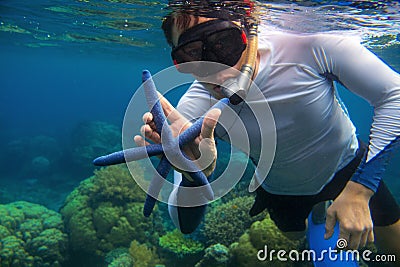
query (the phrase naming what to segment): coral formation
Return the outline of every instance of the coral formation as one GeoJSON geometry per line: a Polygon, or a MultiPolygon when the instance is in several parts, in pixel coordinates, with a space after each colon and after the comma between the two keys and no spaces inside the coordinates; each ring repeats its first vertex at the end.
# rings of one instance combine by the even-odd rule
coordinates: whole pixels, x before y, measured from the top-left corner
{"type": "Polygon", "coordinates": [[[203,244],[197,241],[190,238],[185,237],[179,230],[175,229],[172,231],[168,232],[164,235],[159,238],[159,245],[164,249],[174,254],[179,257],[182,257],[186,255],[195,254],[201,252],[204,248],[203,244]]]}
{"type": "Polygon", "coordinates": [[[107,253],[105,257],[105,263],[106,261],[108,267],[133,267],[134,265],[133,258],[131,257],[127,248],[117,248],[107,253]]]}
{"type": "Polygon", "coordinates": [[[21,138],[8,142],[2,150],[1,159],[3,163],[0,167],[0,171],[3,173],[7,173],[11,171],[13,176],[21,179],[34,178],[38,178],[37,176],[47,172],[60,162],[63,152],[60,145],[56,139],[49,136],[40,135],[27,138],[21,138]]]}
{"type": "Polygon", "coordinates": [[[105,260],[108,267],[166,267],[160,263],[161,261],[156,253],[156,247],[149,248],[146,244],[141,244],[135,240],[133,240],[129,248],[118,248],[111,251],[106,255],[105,260]]]}
{"type": "Polygon", "coordinates": [[[31,169],[33,173],[40,174],[47,172],[49,169],[51,164],[49,159],[43,156],[38,156],[34,158],[33,158],[31,162],[31,169]]]}
{"type": "Polygon", "coordinates": [[[230,256],[229,253],[229,249],[225,246],[221,244],[215,244],[206,248],[205,253],[202,260],[198,262],[195,266],[196,267],[210,267],[208,266],[217,267],[227,267],[229,263],[230,256]]]}
{"type": "Polygon", "coordinates": [[[24,267],[29,266],[41,267],[54,266],[61,266],[66,259],[68,244],[67,236],[64,231],[61,215],[40,205],[22,201],[19,201],[4,205],[0,205],[0,266],[24,267]]]}
{"type": "Polygon", "coordinates": [[[254,200],[253,196],[248,196],[244,197],[239,197],[220,205],[218,202],[214,203],[210,211],[206,214],[205,219],[204,227],[202,230],[202,234],[204,235],[208,245],[219,243],[228,246],[232,243],[238,240],[241,235],[247,230],[254,221],[262,219],[266,213],[263,213],[254,217],[250,217],[248,213],[254,200]]]}
{"type": "Polygon", "coordinates": [[[129,250],[129,253],[133,260],[134,266],[137,267],[152,267],[156,265],[157,264],[161,263],[161,261],[156,253],[156,248],[154,247],[149,248],[148,246],[144,244],[140,244],[138,241],[134,240],[131,243],[129,250]]]}
{"type": "Polygon", "coordinates": [[[293,241],[284,236],[276,226],[268,215],[264,220],[254,222],[251,226],[249,230],[240,237],[238,242],[231,244],[230,251],[232,253],[234,266],[240,267],[271,266],[288,266],[288,262],[280,261],[274,257],[271,262],[269,258],[265,261],[260,261],[257,256],[258,251],[264,249],[266,245],[269,250],[273,250],[277,251],[281,250],[289,251],[294,250],[301,251],[303,245],[303,241],[293,241]]]}
{"type": "Polygon", "coordinates": [[[72,131],[71,152],[72,156],[71,157],[78,166],[85,167],[92,167],[92,160],[100,155],[107,154],[121,149],[121,129],[114,125],[103,121],[91,121],[87,122],[81,123],[72,131]]]}
{"type": "Polygon", "coordinates": [[[109,264],[108,267],[132,267],[136,266],[140,267],[140,265],[135,265],[133,260],[131,256],[127,253],[125,253],[120,255],[109,264]]]}
{"type": "MultiPolygon", "coordinates": [[[[118,165],[104,168],[97,170],[93,176],[81,182],[79,186],[68,196],[61,210],[69,237],[72,251],[79,252],[85,252],[90,254],[103,256],[108,252],[119,247],[128,247],[133,239],[143,243],[157,242],[158,238],[158,233],[162,231],[161,223],[157,213],[147,218],[143,216],[143,203],[145,198],[145,194],[139,187],[131,176],[125,165],[118,165]]],[[[139,164],[135,163],[135,175],[144,176],[143,171],[139,164]]]]}

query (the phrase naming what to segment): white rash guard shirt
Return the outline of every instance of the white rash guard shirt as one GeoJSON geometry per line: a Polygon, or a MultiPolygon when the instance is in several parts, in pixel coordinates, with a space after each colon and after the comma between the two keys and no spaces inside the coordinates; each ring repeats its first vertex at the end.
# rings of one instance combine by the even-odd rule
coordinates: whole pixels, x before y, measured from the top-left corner
{"type": "MultiPolygon", "coordinates": [[[[400,75],[394,71],[360,43],[357,38],[335,34],[297,34],[275,31],[266,27],[260,27],[258,50],[260,54],[260,63],[258,72],[254,82],[259,88],[270,106],[275,122],[277,141],[275,155],[271,168],[262,185],[267,192],[286,195],[310,195],[318,193],[332,178],[334,174],[352,160],[358,147],[355,127],[337,97],[333,80],[341,83],[349,90],[367,100],[374,108],[374,115],[371,130],[367,162],[400,134],[400,75]]],[[[177,107],[180,112],[188,118],[201,117],[216,101],[200,83],[194,82],[181,99],[177,107]]],[[[259,128],[244,104],[232,106],[246,126],[250,142],[250,156],[257,161],[259,154],[257,150],[260,146],[259,128]]],[[[226,135],[217,127],[216,136],[226,140],[226,135]]],[[[256,101],[249,96],[246,101],[256,101]]]]}

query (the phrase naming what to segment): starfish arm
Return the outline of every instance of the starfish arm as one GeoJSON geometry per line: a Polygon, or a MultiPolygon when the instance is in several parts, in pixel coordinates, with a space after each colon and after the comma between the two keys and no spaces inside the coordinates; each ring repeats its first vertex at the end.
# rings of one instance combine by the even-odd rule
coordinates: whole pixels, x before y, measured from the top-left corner
{"type": "Polygon", "coordinates": [[[151,75],[148,70],[144,70],[142,74],[142,78],[145,95],[148,107],[153,116],[154,124],[155,122],[157,132],[160,134],[162,133],[165,142],[170,142],[173,138],[171,130],[168,124],[161,104],[157,92],[157,90],[151,75]]]}
{"type": "Polygon", "coordinates": [[[214,199],[214,193],[209,183],[207,178],[202,171],[198,171],[196,172],[189,172],[189,174],[193,180],[197,181],[201,181],[201,183],[200,185],[204,186],[203,191],[204,189],[203,193],[206,198],[206,199],[210,200],[210,201],[214,199]]]}
{"type": "Polygon", "coordinates": [[[190,176],[193,180],[192,185],[197,186],[206,186],[204,187],[205,189],[204,194],[207,199],[212,200],[214,197],[214,195],[211,187],[206,176],[204,174],[194,162],[190,159],[188,157],[182,150],[181,153],[174,158],[173,162],[176,162],[180,168],[186,171],[190,176]]]}
{"type": "Polygon", "coordinates": [[[159,165],[157,167],[157,171],[152,179],[150,184],[148,190],[143,210],[143,213],[145,217],[149,217],[153,210],[159,194],[166,178],[171,168],[171,164],[170,163],[165,156],[163,156],[160,161],[159,165]]]}
{"type": "MultiPolygon", "coordinates": [[[[203,116],[196,121],[187,129],[180,135],[179,136],[179,145],[181,148],[188,143],[193,140],[200,134],[202,125],[204,120],[204,116],[203,116]]],[[[229,98],[224,98],[220,100],[210,108],[210,110],[216,108],[221,110],[221,111],[227,106],[229,102],[229,98]]]]}
{"type": "Polygon", "coordinates": [[[126,162],[134,161],[153,156],[158,155],[163,153],[163,148],[161,144],[153,144],[141,147],[137,147],[124,150],[112,153],[108,155],[103,156],[96,158],[93,162],[94,165],[99,166],[105,166],[118,164],[126,162]]]}
{"type": "Polygon", "coordinates": [[[204,120],[204,117],[201,117],[196,121],[187,129],[178,136],[179,142],[179,147],[181,148],[185,145],[194,140],[200,134],[202,125],[204,120]]]}

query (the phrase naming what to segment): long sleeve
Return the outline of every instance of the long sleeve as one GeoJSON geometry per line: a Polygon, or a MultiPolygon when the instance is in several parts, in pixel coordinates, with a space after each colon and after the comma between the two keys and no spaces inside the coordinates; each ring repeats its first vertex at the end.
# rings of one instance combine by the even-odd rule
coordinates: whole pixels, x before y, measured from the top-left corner
{"type": "MultiPolygon", "coordinates": [[[[393,70],[370,51],[353,38],[343,38],[339,39],[332,37],[319,39],[313,50],[313,54],[321,73],[332,75],[348,89],[367,100],[374,108],[374,112],[373,121],[370,132],[369,150],[366,160],[366,165],[370,161],[380,152],[400,135],[400,75],[393,70]]],[[[357,181],[376,191],[376,188],[368,182],[365,184],[361,181],[357,181]]]]}

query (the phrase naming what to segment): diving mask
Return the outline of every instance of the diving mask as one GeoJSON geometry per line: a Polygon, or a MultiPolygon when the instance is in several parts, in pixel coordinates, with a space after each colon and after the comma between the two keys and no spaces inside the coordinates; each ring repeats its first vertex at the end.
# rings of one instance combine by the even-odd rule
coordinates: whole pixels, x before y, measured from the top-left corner
{"type": "Polygon", "coordinates": [[[179,38],[177,46],[173,47],[171,54],[173,61],[179,72],[187,73],[191,73],[200,77],[204,77],[235,65],[239,60],[247,45],[247,39],[244,30],[237,25],[230,21],[220,19],[216,19],[201,23],[194,26],[183,32],[179,38]],[[216,62],[217,69],[201,68],[201,62],[216,62]],[[194,62],[192,64],[182,64],[182,63],[194,62]]]}

